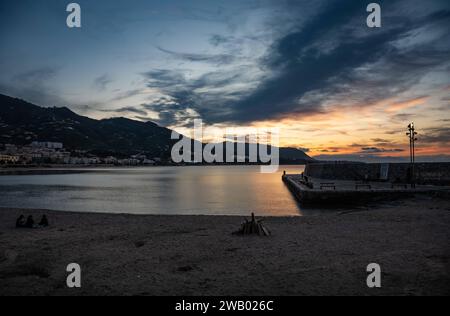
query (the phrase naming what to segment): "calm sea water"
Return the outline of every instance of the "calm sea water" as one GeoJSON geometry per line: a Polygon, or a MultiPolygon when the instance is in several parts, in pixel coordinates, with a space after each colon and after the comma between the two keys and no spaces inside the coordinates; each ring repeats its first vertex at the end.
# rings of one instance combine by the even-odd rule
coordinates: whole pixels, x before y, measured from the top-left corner
{"type": "Polygon", "coordinates": [[[212,166],[210,167],[159,167],[120,169],[97,169],[89,173],[62,175],[40,175],[0,176],[0,207],[33,208],[88,212],[125,213],[138,214],[223,215],[248,215],[253,211],[258,215],[269,216],[298,216],[303,214],[295,200],[281,179],[281,174],[284,169],[289,173],[302,173],[304,166],[282,166],[277,174],[261,174],[259,166],[212,166]]]}

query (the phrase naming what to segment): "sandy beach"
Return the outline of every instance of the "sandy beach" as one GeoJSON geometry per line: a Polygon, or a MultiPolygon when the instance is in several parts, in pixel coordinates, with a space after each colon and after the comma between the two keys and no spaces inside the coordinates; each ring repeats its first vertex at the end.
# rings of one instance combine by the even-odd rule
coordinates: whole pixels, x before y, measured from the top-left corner
{"type": "Polygon", "coordinates": [[[77,213],[37,210],[0,209],[0,295],[450,295],[450,205],[448,200],[419,197],[412,200],[392,202],[381,205],[348,210],[327,215],[299,217],[271,217],[265,219],[266,226],[272,231],[272,237],[243,237],[230,234],[239,228],[244,217],[183,216],[142,216],[77,213]],[[37,220],[44,212],[49,217],[51,228],[30,230],[14,228],[15,220],[20,214],[33,215],[37,220]],[[66,266],[74,261],[82,266],[82,289],[70,289],[66,287],[66,266]],[[379,263],[382,269],[382,289],[369,289],[366,285],[366,268],[369,263],[379,263]]]}

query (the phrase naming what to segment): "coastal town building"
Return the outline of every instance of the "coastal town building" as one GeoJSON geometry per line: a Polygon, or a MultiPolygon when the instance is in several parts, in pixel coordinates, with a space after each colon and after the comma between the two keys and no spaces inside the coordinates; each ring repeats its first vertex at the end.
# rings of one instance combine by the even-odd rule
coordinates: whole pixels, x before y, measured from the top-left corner
{"type": "Polygon", "coordinates": [[[63,144],[58,142],[39,142],[35,141],[31,143],[31,147],[36,148],[44,148],[49,149],[62,150],[63,148],[63,144]]]}
{"type": "Polygon", "coordinates": [[[124,166],[155,165],[161,162],[161,158],[150,158],[143,154],[139,154],[133,155],[128,158],[123,158],[119,159],[113,156],[103,157],[98,157],[86,151],[80,150],[69,151],[65,149],[63,143],[42,141],[41,143],[36,141],[24,146],[9,144],[0,144],[0,163],[4,165],[7,164],[20,164],[24,165],[41,164],[55,164],[78,165],[113,165],[124,166]]]}
{"type": "Polygon", "coordinates": [[[0,164],[15,164],[19,162],[20,161],[20,157],[17,156],[7,155],[0,154],[0,164]]]}

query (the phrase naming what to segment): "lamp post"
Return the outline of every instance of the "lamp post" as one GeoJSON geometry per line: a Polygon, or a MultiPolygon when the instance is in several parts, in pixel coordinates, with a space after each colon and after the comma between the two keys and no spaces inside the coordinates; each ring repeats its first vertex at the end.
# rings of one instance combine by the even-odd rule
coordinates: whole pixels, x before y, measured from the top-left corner
{"type": "Polygon", "coordinates": [[[417,141],[416,135],[419,134],[415,131],[415,127],[414,122],[413,122],[408,125],[408,133],[405,134],[409,137],[410,143],[410,160],[411,168],[410,166],[411,183],[411,187],[415,189],[415,141],[417,141]]]}

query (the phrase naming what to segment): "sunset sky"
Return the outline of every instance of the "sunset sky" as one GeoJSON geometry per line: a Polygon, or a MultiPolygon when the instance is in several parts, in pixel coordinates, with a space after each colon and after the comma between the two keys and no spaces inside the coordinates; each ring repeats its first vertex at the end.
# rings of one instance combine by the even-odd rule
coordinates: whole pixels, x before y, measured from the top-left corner
{"type": "Polygon", "coordinates": [[[1,0],[0,5],[0,36],[2,40],[0,54],[0,93],[21,98],[42,106],[66,106],[79,114],[98,119],[121,116],[144,121],[149,120],[187,134],[194,119],[201,118],[208,126],[278,127],[280,131],[282,145],[302,148],[311,156],[326,159],[349,159],[369,161],[394,160],[408,156],[408,140],[405,134],[408,123],[414,121],[420,134],[417,151],[422,160],[450,160],[450,2],[446,0],[405,0],[375,1],[382,6],[382,28],[368,28],[366,7],[371,1],[345,0],[304,1],[300,0],[97,0],[78,0],[82,10],[82,28],[70,30],[66,25],[66,6],[70,1],[1,0]]]}

